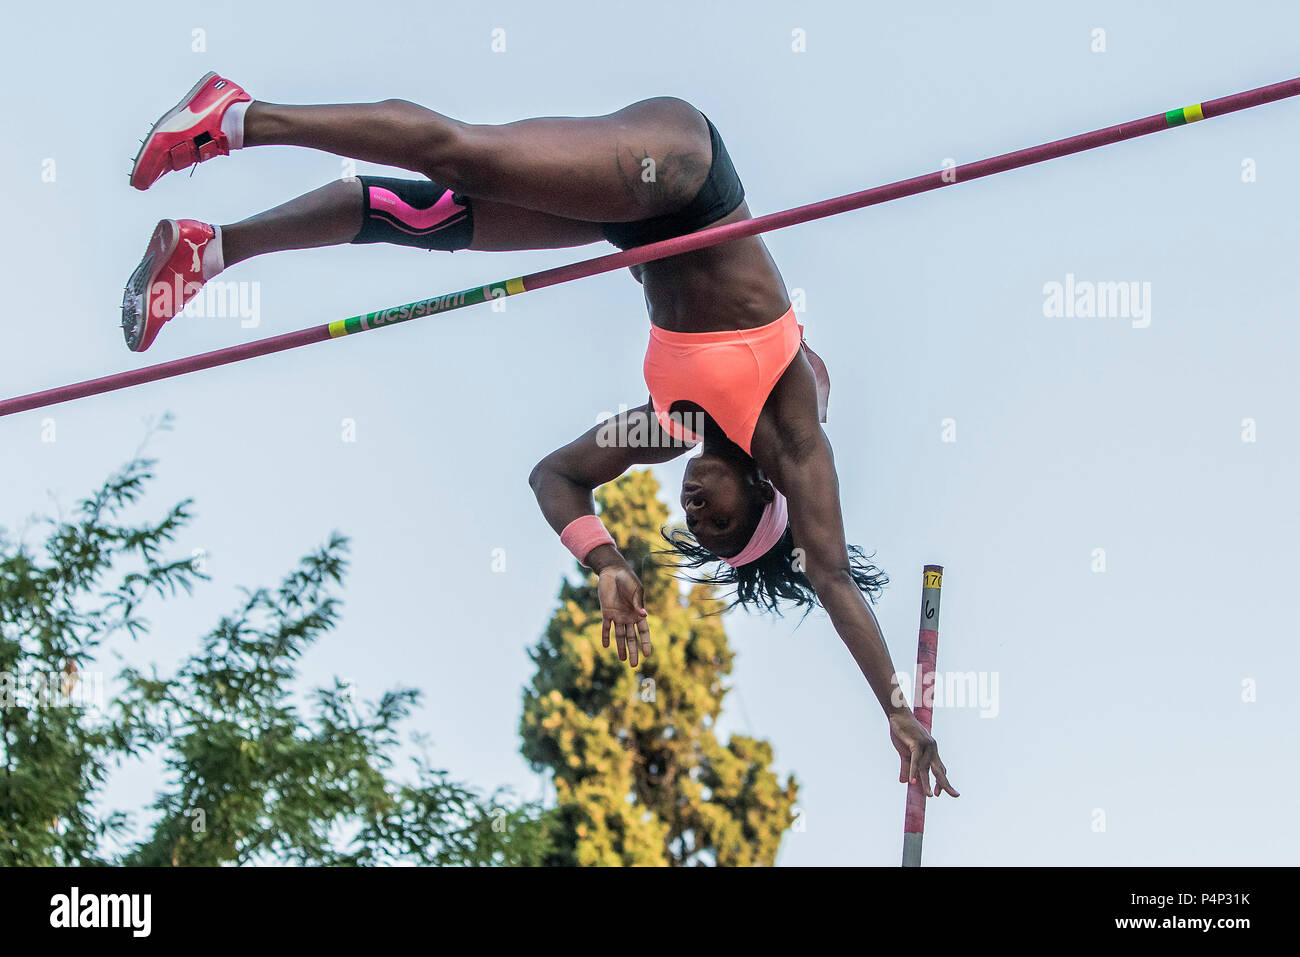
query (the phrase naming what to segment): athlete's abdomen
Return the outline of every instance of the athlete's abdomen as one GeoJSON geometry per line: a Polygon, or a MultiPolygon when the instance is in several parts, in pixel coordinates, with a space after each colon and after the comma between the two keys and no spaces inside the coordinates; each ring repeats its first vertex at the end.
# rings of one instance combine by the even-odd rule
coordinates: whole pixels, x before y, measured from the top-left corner
{"type": "MultiPolygon", "coordinates": [[[[779,272],[760,237],[751,237],[646,264],[640,275],[652,324],[676,332],[716,331],[754,328],[772,322],[789,308],[788,295],[779,272]]],[[[723,222],[748,218],[747,212],[742,216],[727,217],[723,222]]]]}

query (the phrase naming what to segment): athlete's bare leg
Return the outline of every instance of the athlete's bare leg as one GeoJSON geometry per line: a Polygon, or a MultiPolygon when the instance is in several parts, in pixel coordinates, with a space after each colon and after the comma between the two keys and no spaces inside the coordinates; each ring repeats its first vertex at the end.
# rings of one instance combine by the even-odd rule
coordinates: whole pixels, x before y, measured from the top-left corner
{"type": "Polygon", "coordinates": [[[566,219],[599,222],[628,222],[672,212],[686,204],[703,185],[711,160],[710,138],[704,117],[687,102],[668,96],[638,102],[607,116],[534,118],[501,125],[471,125],[403,100],[390,100],[372,104],[309,106],[284,106],[254,101],[244,118],[244,145],[297,145],[422,173],[434,182],[474,198],[546,213],[566,219]]]}

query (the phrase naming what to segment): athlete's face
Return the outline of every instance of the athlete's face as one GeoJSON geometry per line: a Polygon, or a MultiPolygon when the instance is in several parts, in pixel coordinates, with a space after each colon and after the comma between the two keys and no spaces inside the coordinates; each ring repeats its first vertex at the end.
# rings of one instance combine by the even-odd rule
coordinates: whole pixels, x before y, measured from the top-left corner
{"type": "Polygon", "coordinates": [[[681,490],[681,504],[686,514],[687,528],[702,546],[720,557],[730,557],[739,553],[750,539],[772,494],[770,485],[760,480],[752,464],[748,465],[706,452],[690,459],[684,474],[681,490]]]}

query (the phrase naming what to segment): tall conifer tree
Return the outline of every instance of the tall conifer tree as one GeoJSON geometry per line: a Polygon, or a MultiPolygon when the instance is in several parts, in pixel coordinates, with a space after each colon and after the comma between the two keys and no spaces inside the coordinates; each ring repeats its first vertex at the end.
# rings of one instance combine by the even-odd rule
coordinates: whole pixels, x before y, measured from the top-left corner
{"type": "Polygon", "coordinates": [[[538,672],[524,694],[523,753],[537,769],[550,769],[557,794],[557,813],[550,818],[553,863],[588,865],[769,865],[774,863],[783,833],[791,826],[798,786],[791,776],[783,784],[771,769],[773,749],[766,741],[735,734],[722,744],[715,731],[733,661],[721,618],[722,603],[703,585],[683,591],[670,572],[653,561],[669,511],[658,498],[659,486],[649,470],[631,472],[597,492],[602,520],[642,579],[655,652],[634,671],[601,645],[601,617],[594,576],[581,568],[582,584],[563,583],[559,606],[532,655],[538,672]]]}

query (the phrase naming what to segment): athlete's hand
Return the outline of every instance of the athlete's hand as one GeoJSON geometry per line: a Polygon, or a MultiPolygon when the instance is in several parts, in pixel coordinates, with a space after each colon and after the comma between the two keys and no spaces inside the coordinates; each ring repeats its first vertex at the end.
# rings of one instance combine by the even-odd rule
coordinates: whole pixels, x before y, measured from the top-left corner
{"type": "Polygon", "coordinates": [[[960,795],[946,779],[946,769],[939,757],[936,742],[909,710],[891,714],[889,721],[891,739],[901,758],[900,783],[907,783],[915,779],[920,783],[926,797],[936,797],[945,791],[955,798],[960,795]],[[930,781],[931,772],[935,779],[935,785],[932,792],[930,781]]]}
{"type": "Polygon", "coordinates": [[[625,563],[617,566],[602,569],[598,576],[598,595],[602,612],[602,643],[605,648],[609,648],[612,625],[620,660],[628,660],[632,668],[637,666],[640,652],[647,656],[652,652],[644,600],[643,587],[636,575],[625,563]]]}

